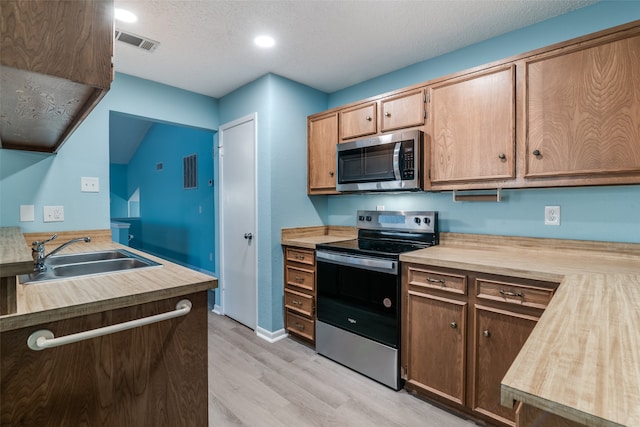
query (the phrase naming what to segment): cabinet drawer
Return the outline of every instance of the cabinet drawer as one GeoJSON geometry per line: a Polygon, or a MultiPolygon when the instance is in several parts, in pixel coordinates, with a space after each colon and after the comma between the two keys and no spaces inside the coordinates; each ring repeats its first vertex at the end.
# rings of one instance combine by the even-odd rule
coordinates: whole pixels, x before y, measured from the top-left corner
{"type": "Polygon", "coordinates": [[[314,312],[313,296],[299,292],[294,291],[290,289],[284,289],[285,305],[286,308],[300,313],[307,316],[313,316],[314,312]]]}
{"type": "Polygon", "coordinates": [[[422,269],[413,267],[409,267],[408,276],[409,285],[422,288],[436,289],[442,291],[465,295],[467,291],[467,279],[465,275],[459,275],[437,272],[426,269],[422,269]]]}
{"type": "Polygon", "coordinates": [[[307,339],[311,341],[315,341],[315,321],[311,319],[306,318],[287,310],[286,313],[286,327],[288,331],[295,335],[300,336],[307,339]]]}
{"type": "Polygon", "coordinates": [[[286,267],[286,284],[294,286],[314,292],[315,287],[315,272],[312,270],[300,268],[288,265],[286,267]]]}
{"type": "Polygon", "coordinates": [[[285,257],[287,261],[289,261],[315,266],[315,258],[313,250],[309,250],[294,248],[287,247],[285,257]]]}
{"type": "Polygon", "coordinates": [[[531,307],[542,309],[546,308],[552,297],[554,290],[540,287],[481,279],[476,279],[476,294],[478,298],[488,300],[498,301],[516,305],[531,307]]]}

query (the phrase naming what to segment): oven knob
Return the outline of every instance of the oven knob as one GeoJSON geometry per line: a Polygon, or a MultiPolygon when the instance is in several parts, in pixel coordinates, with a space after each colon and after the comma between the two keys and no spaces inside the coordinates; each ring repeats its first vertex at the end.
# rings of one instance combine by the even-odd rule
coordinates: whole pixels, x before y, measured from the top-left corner
{"type": "Polygon", "coordinates": [[[424,219],[424,223],[427,225],[429,225],[431,221],[429,217],[425,217],[424,219]]]}
{"type": "Polygon", "coordinates": [[[418,217],[414,217],[414,222],[419,225],[420,223],[421,225],[421,219],[418,217]]]}
{"type": "Polygon", "coordinates": [[[365,217],[364,219],[364,216],[359,216],[358,219],[360,221],[364,221],[365,217]]]}
{"type": "Polygon", "coordinates": [[[370,216],[366,216],[366,221],[370,221],[369,222],[372,220],[372,217],[370,216]]]}

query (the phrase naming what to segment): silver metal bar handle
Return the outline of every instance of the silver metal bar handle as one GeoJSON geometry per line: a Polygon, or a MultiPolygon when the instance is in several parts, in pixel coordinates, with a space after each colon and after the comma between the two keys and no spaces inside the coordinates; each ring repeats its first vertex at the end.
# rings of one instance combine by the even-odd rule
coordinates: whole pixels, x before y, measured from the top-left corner
{"type": "Polygon", "coordinates": [[[400,151],[402,143],[398,141],[395,145],[394,149],[393,160],[393,166],[395,178],[397,180],[401,180],[402,178],[400,175],[400,151]]]}
{"type": "Polygon", "coordinates": [[[344,265],[364,269],[397,274],[397,262],[387,259],[363,257],[352,255],[346,255],[339,253],[324,251],[317,251],[316,255],[316,259],[330,263],[344,265]]]}
{"type": "Polygon", "coordinates": [[[512,296],[521,297],[521,298],[525,296],[524,293],[518,292],[504,291],[506,290],[502,290],[498,291],[504,296],[512,296]]]}
{"type": "Polygon", "coordinates": [[[94,338],[130,329],[155,323],[170,319],[187,315],[191,311],[192,303],[187,299],[183,299],[178,302],[174,311],[159,314],[139,319],[82,332],[77,333],[61,337],[55,338],[53,333],[49,330],[44,329],[35,331],[28,337],[27,342],[28,347],[33,350],[38,351],[94,338]]]}

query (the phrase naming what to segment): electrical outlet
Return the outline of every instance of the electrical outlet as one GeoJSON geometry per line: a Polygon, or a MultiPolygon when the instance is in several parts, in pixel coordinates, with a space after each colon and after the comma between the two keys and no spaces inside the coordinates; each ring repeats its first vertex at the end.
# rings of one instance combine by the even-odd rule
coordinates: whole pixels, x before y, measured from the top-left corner
{"type": "Polygon", "coordinates": [[[81,192],[99,192],[99,178],[97,177],[81,177],[81,192]]]}
{"type": "Polygon", "coordinates": [[[560,206],[545,206],[545,220],[544,224],[549,225],[560,226],[560,206]]]}
{"type": "Polygon", "coordinates": [[[43,217],[43,222],[64,222],[64,206],[44,206],[43,217]]]}
{"type": "Polygon", "coordinates": [[[385,210],[385,206],[383,205],[377,205],[376,208],[377,211],[383,211],[385,210]]]}

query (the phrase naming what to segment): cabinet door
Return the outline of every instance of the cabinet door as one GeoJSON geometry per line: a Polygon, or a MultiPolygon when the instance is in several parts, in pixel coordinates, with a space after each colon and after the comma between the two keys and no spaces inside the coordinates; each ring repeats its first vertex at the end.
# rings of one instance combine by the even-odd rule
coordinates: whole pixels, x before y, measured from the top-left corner
{"type": "Polygon", "coordinates": [[[408,296],[407,312],[408,320],[407,343],[408,364],[407,369],[407,381],[412,385],[445,398],[459,404],[464,404],[465,388],[466,308],[468,303],[409,291],[408,296]]]}
{"type": "Polygon", "coordinates": [[[377,132],[377,104],[374,102],[360,106],[340,112],[340,136],[341,140],[344,140],[357,137],[374,134],[377,132]]]}
{"type": "Polygon", "coordinates": [[[506,424],[515,425],[515,410],[501,406],[500,401],[500,384],[504,376],[524,344],[537,322],[538,318],[533,316],[521,314],[509,311],[476,305],[474,309],[474,322],[475,326],[474,335],[474,372],[472,409],[476,411],[506,424]]]}
{"type": "Polygon", "coordinates": [[[513,178],[515,174],[515,66],[504,66],[460,79],[444,82],[430,88],[429,120],[432,143],[431,184],[465,181],[492,180],[513,178]]]}
{"type": "Polygon", "coordinates": [[[0,359],[0,426],[36,426],[206,426],[208,421],[207,305],[207,291],[202,291],[183,297],[177,297],[114,310],[86,315],[4,332],[0,336],[2,355],[0,359]],[[40,351],[27,348],[27,337],[35,330],[48,329],[58,337],[116,324],[175,310],[176,302],[187,297],[193,305],[190,313],[184,316],[40,351]]]}
{"type": "Polygon", "coordinates": [[[419,90],[382,100],[381,105],[382,122],[381,127],[382,132],[416,126],[420,126],[424,124],[425,112],[424,104],[425,100],[424,89],[419,90]]]}
{"type": "Polygon", "coordinates": [[[640,36],[629,38],[576,51],[529,61],[526,65],[526,100],[527,118],[526,177],[585,175],[640,172],[640,129],[638,122],[640,114],[640,79],[640,36]]]}
{"type": "Polygon", "coordinates": [[[316,194],[331,193],[335,192],[336,182],[335,170],[336,166],[336,146],[338,142],[338,119],[337,112],[329,115],[311,119],[308,120],[308,194],[316,194]]]}

